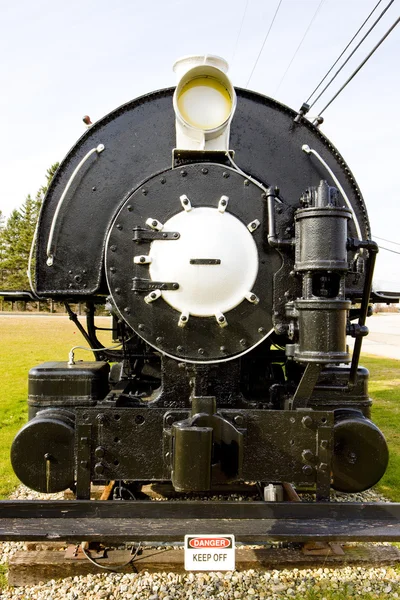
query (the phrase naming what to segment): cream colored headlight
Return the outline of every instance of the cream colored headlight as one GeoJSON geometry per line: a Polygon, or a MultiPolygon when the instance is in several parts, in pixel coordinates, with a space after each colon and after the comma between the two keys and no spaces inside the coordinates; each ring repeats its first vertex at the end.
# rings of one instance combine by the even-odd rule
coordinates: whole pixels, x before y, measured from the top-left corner
{"type": "Polygon", "coordinates": [[[200,76],[189,81],[183,85],[179,92],[177,99],[177,106],[181,116],[188,125],[199,129],[207,131],[215,129],[227,122],[231,115],[232,107],[232,99],[227,89],[222,82],[212,77],[200,76]]]}
{"type": "Polygon", "coordinates": [[[228,66],[225,60],[209,55],[205,57],[188,57],[176,62],[174,68],[179,78],[173,99],[173,103],[176,116],[177,130],[177,148],[198,148],[227,149],[229,140],[229,126],[236,107],[236,95],[233,85],[225,72],[228,66]]]}

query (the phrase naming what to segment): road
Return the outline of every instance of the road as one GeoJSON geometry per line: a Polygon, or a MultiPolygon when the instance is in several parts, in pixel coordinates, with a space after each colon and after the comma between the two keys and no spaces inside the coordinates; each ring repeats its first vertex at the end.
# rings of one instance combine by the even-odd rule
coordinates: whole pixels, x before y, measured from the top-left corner
{"type": "MultiPolygon", "coordinates": [[[[370,333],[363,341],[362,349],[362,353],[367,354],[371,354],[400,360],[400,313],[378,313],[368,318],[366,324],[370,333]]],[[[352,339],[348,344],[352,347],[354,342],[352,339]]]]}

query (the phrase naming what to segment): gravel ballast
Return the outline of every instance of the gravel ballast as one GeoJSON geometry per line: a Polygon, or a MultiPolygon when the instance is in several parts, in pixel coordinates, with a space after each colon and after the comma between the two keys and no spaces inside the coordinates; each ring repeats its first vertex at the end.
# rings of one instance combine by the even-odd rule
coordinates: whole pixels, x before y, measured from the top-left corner
{"type": "MultiPolygon", "coordinates": [[[[35,586],[14,588],[6,587],[0,590],[0,600],[18,599],[23,600],[170,600],[178,599],[199,600],[204,598],[212,600],[275,600],[283,598],[305,598],[311,589],[315,598],[324,599],[324,593],[336,592],[338,598],[356,598],[363,594],[370,598],[400,598],[400,569],[389,567],[358,567],[342,566],[329,568],[268,570],[250,570],[238,572],[192,573],[183,574],[171,573],[102,573],[49,581],[35,586]]],[[[372,490],[360,494],[350,495],[334,493],[331,499],[337,501],[388,501],[372,490]]],[[[2,542],[0,546],[0,565],[6,565],[10,557],[17,551],[26,548],[23,542],[2,542]]],[[[62,499],[63,494],[40,495],[22,486],[11,497],[15,499],[62,499]]]]}

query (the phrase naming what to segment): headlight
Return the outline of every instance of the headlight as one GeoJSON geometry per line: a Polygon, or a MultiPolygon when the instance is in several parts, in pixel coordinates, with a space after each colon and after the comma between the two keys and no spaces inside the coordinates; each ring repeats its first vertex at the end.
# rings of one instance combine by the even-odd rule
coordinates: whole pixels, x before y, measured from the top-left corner
{"type": "Polygon", "coordinates": [[[177,148],[206,148],[209,141],[219,138],[219,142],[212,143],[212,149],[228,149],[229,125],[236,106],[236,94],[232,84],[224,71],[228,68],[227,62],[218,57],[212,56],[204,57],[190,57],[176,61],[174,69],[180,77],[175,91],[173,100],[177,123],[177,148]]]}

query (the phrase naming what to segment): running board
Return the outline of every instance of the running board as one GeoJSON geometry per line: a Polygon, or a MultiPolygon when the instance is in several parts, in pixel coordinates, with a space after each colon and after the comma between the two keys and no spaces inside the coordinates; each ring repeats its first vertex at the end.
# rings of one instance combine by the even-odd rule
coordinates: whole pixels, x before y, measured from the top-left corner
{"type": "Polygon", "coordinates": [[[400,541],[400,503],[325,503],[261,502],[167,501],[163,502],[141,501],[0,501],[0,540],[41,541],[59,540],[68,542],[99,541],[106,543],[134,541],[183,541],[184,534],[234,534],[237,540],[246,542],[285,541],[296,542],[323,541],[400,541]]]}

